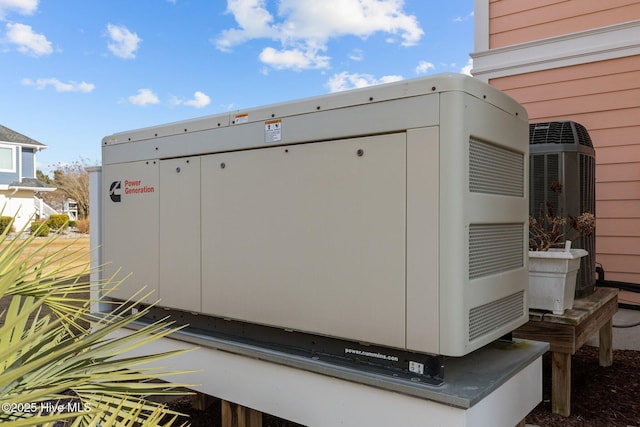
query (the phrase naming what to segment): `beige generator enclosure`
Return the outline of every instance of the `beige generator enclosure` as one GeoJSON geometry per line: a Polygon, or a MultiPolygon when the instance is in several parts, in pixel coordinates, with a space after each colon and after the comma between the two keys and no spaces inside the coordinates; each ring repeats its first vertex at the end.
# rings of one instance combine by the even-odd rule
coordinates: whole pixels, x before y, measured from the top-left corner
{"type": "Polygon", "coordinates": [[[527,320],[528,123],[526,111],[508,96],[468,76],[445,74],[114,134],[103,139],[102,193],[103,197],[103,261],[108,263],[104,274],[133,273],[113,297],[127,299],[143,285],[154,291],[147,302],[160,299],[160,306],[178,311],[427,354],[462,356],[517,328],[527,320]]]}

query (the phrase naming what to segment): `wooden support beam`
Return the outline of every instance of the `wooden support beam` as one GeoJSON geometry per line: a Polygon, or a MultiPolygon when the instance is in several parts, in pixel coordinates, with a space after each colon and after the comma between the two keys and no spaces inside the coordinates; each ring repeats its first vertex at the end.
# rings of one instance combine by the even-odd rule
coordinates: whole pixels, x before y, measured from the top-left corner
{"type": "Polygon", "coordinates": [[[193,399],[192,404],[195,409],[203,411],[205,410],[212,404],[217,400],[216,398],[202,393],[196,393],[193,399]]]}
{"type": "Polygon", "coordinates": [[[223,400],[221,401],[222,419],[222,427],[262,427],[262,413],[252,409],[223,400]]]}
{"type": "Polygon", "coordinates": [[[610,319],[599,329],[599,362],[600,366],[604,367],[608,367],[612,365],[613,361],[613,349],[612,342],[613,338],[612,329],[612,319],[610,319]]]}
{"type": "Polygon", "coordinates": [[[571,402],[571,355],[567,353],[556,352],[552,352],[552,412],[566,416],[570,416],[571,402]]]}

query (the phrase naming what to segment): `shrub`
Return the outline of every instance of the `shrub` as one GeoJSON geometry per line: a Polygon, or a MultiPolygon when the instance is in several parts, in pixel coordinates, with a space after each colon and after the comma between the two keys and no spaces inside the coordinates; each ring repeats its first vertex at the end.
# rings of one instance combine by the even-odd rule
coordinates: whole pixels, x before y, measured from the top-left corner
{"type": "Polygon", "coordinates": [[[50,228],[47,224],[47,223],[40,221],[33,221],[31,224],[31,234],[37,237],[44,237],[48,236],[50,232],[50,228]]]}
{"type": "Polygon", "coordinates": [[[76,231],[79,233],[88,234],[90,230],[90,224],[89,219],[80,219],[76,221],[76,231]]]}
{"type": "Polygon", "coordinates": [[[70,220],[68,224],[69,228],[76,228],[77,226],[77,221],[75,220],[70,220]]]}
{"type": "Polygon", "coordinates": [[[9,227],[12,223],[13,217],[9,216],[0,216],[0,234],[4,233],[8,226],[9,227]]]}
{"type": "Polygon", "coordinates": [[[55,230],[66,229],[68,226],[69,220],[69,216],[66,214],[53,214],[49,216],[47,224],[51,229],[55,230]]]}

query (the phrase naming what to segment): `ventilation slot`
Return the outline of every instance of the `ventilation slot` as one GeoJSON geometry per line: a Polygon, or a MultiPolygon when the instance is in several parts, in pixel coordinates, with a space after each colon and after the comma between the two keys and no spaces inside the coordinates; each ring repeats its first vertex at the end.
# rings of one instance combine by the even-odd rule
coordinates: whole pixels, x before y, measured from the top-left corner
{"type": "Polygon", "coordinates": [[[469,174],[469,188],[471,192],[520,197],[524,197],[524,154],[511,151],[483,142],[471,139],[469,150],[469,174]]]}
{"type": "Polygon", "coordinates": [[[518,319],[524,314],[524,290],[512,295],[489,303],[484,305],[472,308],[469,313],[469,340],[470,342],[498,330],[509,323],[518,319]]]}
{"type": "Polygon", "coordinates": [[[524,224],[471,224],[469,231],[469,278],[472,279],[524,267],[524,224]]]}
{"type": "MultiPolygon", "coordinates": [[[[551,184],[556,182],[562,184],[561,171],[560,172],[561,154],[558,153],[530,155],[530,215],[536,218],[544,218],[547,212],[547,201],[555,208],[560,204],[560,193],[551,190],[551,184]]],[[[557,215],[564,215],[564,212],[553,212],[557,215]]]]}

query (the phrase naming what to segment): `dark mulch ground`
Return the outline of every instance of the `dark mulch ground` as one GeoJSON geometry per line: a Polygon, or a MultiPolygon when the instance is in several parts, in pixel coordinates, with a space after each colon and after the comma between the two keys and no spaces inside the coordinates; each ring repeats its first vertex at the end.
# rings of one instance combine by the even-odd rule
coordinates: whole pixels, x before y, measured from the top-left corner
{"type": "MultiPolygon", "coordinates": [[[[617,427],[640,426],[640,351],[615,350],[613,366],[606,368],[600,367],[598,361],[598,348],[585,346],[572,357],[572,389],[571,416],[566,418],[559,415],[552,414],[550,398],[551,390],[551,374],[550,353],[546,354],[543,359],[543,400],[526,418],[526,423],[544,427],[617,427]]],[[[203,426],[214,427],[221,425],[221,415],[220,402],[216,400],[205,410],[195,410],[191,404],[191,398],[181,398],[171,404],[171,408],[191,415],[191,424],[195,427],[203,426]]],[[[300,425],[269,415],[263,414],[263,427],[301,427],[300,425]]]]}
{"type": "Polygon", "coordinates": [[[640,426],[640,352],[627,350],[614,350],[613,367],[600,367],[598,361],[598,347],[584,346],[572,358],[572,385],[571,416],[567,418],[551,413],[551,364],[549,352],[543,358],[543,401],[526,418],[526,423],[547,427],[561,427],[570,426],[597,427],[640,426]]]}

